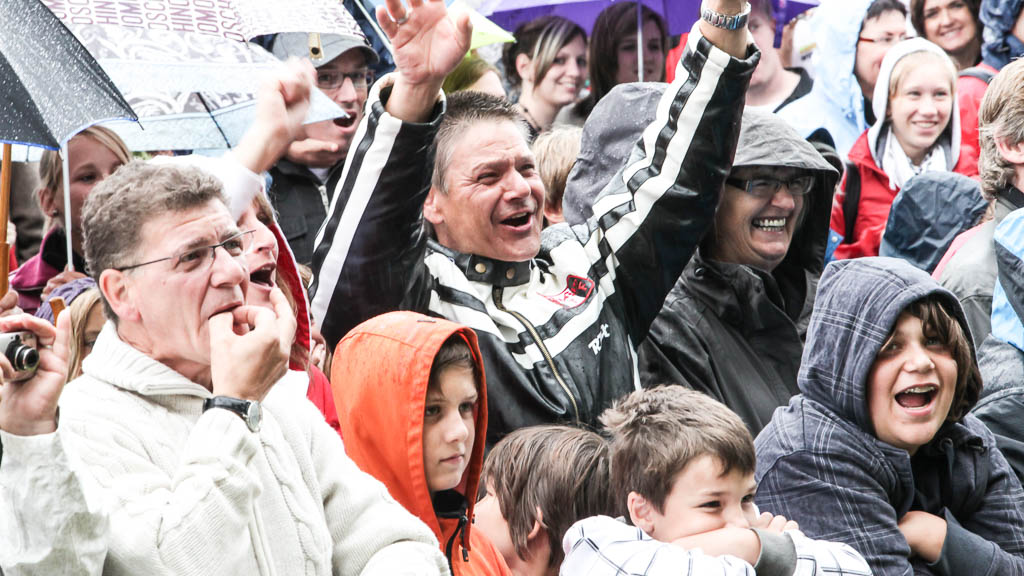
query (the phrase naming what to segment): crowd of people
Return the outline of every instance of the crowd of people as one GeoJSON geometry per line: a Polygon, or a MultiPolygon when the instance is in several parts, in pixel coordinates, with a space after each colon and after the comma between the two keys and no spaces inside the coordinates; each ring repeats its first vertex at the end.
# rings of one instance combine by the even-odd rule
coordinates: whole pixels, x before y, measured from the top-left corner
{"type": "Polygon", "coordinates": [[[690,32],[674,39],[662,14],[632,2],[611,3],[588,31],[567,19],[549,15],[521,25],[498,59],[471,50],[470,17],[438,0],[387,0],[375,13],[397,69],[376,75],[384,60],[364,36],[323,35],[322,57],[310,62],[306,33],[262,40],[285,64],[261,86],[253,122],[239,145],[221,156],[187,154],[138,159],[109,127],[90,126],[68,142],[69,205],[65,205],[59,152],[44,152],[32,190],[49,225],[41,236],[16,222],[25,242],[40,241],[15,270],[0,304],[0,333],[20,333],[39,361],[24,371],[9,348],[0,359],[0,575],[221,574],[545,574],[1024,575],[1024,61],[1024,1],[1000,0],[828,0],[789,24],[770,0],[706,0],[690,32]],[[333,99],[346,116],[303,125],[314,86],[333,99]],[[808,46],[794,41],[801,26],[815,38],[808,46]]]}

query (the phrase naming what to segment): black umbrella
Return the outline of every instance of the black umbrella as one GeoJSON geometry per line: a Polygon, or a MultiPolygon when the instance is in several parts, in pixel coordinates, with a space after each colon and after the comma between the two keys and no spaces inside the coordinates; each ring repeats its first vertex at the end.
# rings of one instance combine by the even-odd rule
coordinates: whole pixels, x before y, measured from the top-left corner
{"type": "MultiPolygon", "coordinates": [[[[4,24],[0,39],[0,142],[4,143],[3,173],[9,175],[10,143],[33,145],[54,149],[64,146],[73,135],[89,126],[108,119],[136,119],[134,112],[92,56],[50,10],[38,0],[0,0],[0,21],[4,24]]],[[[7,214],[9,206],[9,187],[3,186],[0,194],[0,296],[7,290],[8,251],[6,241],[7,214]]],[[[65,204],[69,206],[69,188],[66,149],[63,156],[65,162],[64,181],[65,204]]],[[[66,220],[65,225],[70,232],[69,210],[65,210],[66,220]]],[[[71,263],[69,232],[68,259],[71,263]]],[[[1,183],[9,184],[5,177],[1,183]]]]}

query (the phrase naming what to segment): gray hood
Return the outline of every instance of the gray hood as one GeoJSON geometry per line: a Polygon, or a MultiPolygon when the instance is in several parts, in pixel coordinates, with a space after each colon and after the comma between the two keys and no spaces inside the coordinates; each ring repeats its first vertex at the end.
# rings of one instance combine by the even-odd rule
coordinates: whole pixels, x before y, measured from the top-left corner
{"type": "MultiPolygon", "coordinates": [[[[903,309],[911,303],[930,295],[936,295],[969,335],[969,328],[958,299],[924,272],[899,259],[879,257],[870,257],[831,262],[821,277],[801,363],[798,385],[804,396],[823,405],[845,420],[852,422],[869,434],[874,434],[867,402],[867,378],[875,358],[903,309]]],[[[972,407],[977,400],[980,385],[968,390],[967,400],[972,407]]]]}
{"type": "Polygon", "coordinates": [[[667,85],[663,83],[631,83],[617,85],[603,98],[595,106],[584,125],[580,152],[567,180],[563,197],[563,213],[565,221],[573,225],[585,223],[593,213],[592,208],[599,194],[628,160],[633,147],[641,136],[644,129],[654,121],[657,105],[667,85]]]}

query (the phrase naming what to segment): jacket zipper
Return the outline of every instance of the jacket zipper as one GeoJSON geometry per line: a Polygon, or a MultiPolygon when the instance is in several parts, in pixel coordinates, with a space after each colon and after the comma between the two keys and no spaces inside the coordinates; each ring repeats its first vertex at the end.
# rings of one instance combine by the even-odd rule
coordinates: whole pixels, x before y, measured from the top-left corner
{"type": "MultiPolygon", "coordinates": [[[[468,518],[464,513],[459,517],[457,529],[453,532],[446,545],[446,557],[448,561],[449,567],[453,574],[455,573],[452,558],[453,547],[455,540],[464,529],[468,522],[468,518]]],[[[468,563],[468,552],[465,548],[465,544],[464,533],[463,535],[463,553],[464,561],[468,563]]]]}
{"type": "Polygon", "coordinates": [[[503,287],[494,287],[492,295],[493,299],[498,310],[512,314],[524,326],[531,335],[542,354],[545,358],[556,380],[572,404],[576,422],[580,422],[580,416],[577,401],[562,378],[555,364],[551,355],[534,327],[524,316],[517,312],[506,309],[502,302],[503,287]]]}

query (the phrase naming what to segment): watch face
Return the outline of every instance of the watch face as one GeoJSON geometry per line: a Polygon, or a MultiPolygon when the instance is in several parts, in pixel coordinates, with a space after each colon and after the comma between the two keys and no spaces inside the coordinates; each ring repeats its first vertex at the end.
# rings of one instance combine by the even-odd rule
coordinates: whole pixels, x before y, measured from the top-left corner
{"type": "Polygon", "coordinates": [[[246,422],[252,432],[258,432],[261,426],[262,416],[261,406],[259,402],[251,401],[249,404],[246,417],[246,422]]]}

